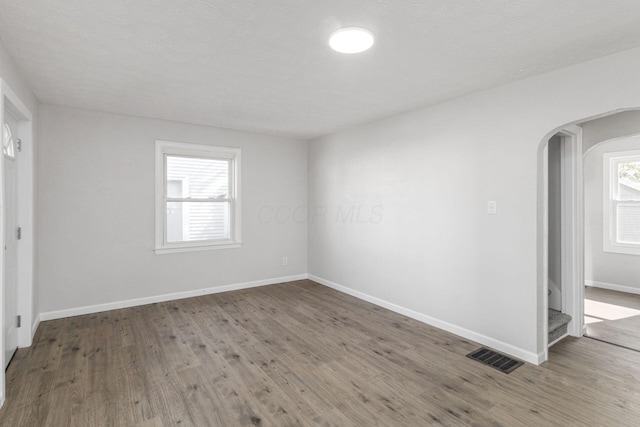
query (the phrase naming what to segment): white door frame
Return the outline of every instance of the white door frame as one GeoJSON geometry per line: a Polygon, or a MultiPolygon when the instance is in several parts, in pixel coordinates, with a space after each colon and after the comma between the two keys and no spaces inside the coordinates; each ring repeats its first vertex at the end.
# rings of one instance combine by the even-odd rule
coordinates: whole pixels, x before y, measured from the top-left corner
{"type": "MultiPolygon", "coordinates": [[[[9,109],[19,120],[18,125],[18,134],[21,141],[21,151],[16,155],[17,169],[18,212],[17,219],[22,229],[22,238],[19,243],[17,252],[18,260],[17,272],[18,304],[18,312],[21,317],[21,326],[18,330],[18,347],[27,347],[31,345],[33,335],[40,319],[34,317],[34,230],[34,157],[32,113],[4,80],[0,78],[0,123],[4,124],[5,108],[9,109]]],[[[0,331],[2,331],[2,349],[0,358],[3,366],[5,345],[4,338],[4,311],[5,295],[4,272],[4,255],[0,259],[0,331]]],[[[6,231],[4,229],[4,191],[0,191],[0,218],[3,224],[0,228],[0,239],[4,247],[6,231]]],[[[4,401],[5,397],[5,381],[4,368],[0,374],[0,407],[4,401]]],[[[0,189],[4,190],[4,164],[0,161],[0,189]]]]}
{"type": "MultiPolygon", "coordinates": [[[[584,313],[584,227],[583,223],[584,211],[582,133],[582,127],[571,125],[563,128],[554,134],[562,137],[562,185],[561,189],[562,215],[562,310],[573,318],[568,326],[568,334],[577,337],[581,337],[583,333],[584,313]]],[[[542,340],[544,352],[544,362],[548,359],[548,259],[549,246],[548,231],[549,225],[548,186],[548,140],[543,150],[542,167],[542,202],[543,206],[542,249],[541,270],[543,289],[542,320],[542,340]]]]}

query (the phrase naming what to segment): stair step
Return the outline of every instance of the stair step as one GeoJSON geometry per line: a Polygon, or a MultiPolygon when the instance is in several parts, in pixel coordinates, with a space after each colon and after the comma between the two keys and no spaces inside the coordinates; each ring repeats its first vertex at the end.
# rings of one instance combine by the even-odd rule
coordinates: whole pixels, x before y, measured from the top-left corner
{"type": "Polygon", "coordinates": [[[548,319],[548,341],[550,344],[567,333],[567,325],[571,320],[571,316],[549,308],[548,319]]]}
{"type": "Polygon", "coordinates": [[[571,316],[568,315],[559,311],[554,310],[549,308],[549,332],[555,331],[557,329],[567,325],[571,320],[571,316]]]}

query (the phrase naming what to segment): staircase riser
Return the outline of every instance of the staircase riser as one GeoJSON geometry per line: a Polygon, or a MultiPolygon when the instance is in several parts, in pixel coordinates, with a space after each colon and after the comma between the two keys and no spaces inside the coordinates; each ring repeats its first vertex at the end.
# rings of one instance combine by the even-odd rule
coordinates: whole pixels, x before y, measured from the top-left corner
{"type": "Polygon", "coordinates": [[[566,334],[567,334],[567,326],[566,324],[549,333],[548,338],[548,342],[551,343],[566,334]]]}

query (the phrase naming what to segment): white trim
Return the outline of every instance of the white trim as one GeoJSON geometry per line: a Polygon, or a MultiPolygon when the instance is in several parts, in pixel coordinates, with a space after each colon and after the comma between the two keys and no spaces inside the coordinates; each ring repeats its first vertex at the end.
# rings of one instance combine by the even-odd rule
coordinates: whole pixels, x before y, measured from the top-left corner
{"type": "Polygon", "coordinates": [[[504,352],[530,363],[538,365],[544,361],[544,353],[536,354],[476,332],[406,308],[335,283],[317,276],[308,274],[295,275],[220,286],[140,298],[121,301],[40,313],[35,322],[34,335],[40,321],[45,321],[137,306],[232,291],[308,279],[322,285],[371,303],[424,323],[504,352]]]}
{"type": "Polygon", "coordinates": [[[205,251],[212,250],[231,249],[242,248],[242,242],[235,242],[233,243],[219,243],[203,245],[204,244],[194,244],[189,246],[185,245],[184,246],[174,247],[158,248],[154,249],[155,253],[159,255],[164,254],[177,253],[184,252],[205,251]]]}
{"type": "Polygon", "coordinates": [[[219,293],[282,283],[306,279],[308,274],[295,275],[233,284],[180,292],[126,300],[94,305],[53,311],[40,313],[39,320],[45,321],[100,312],[125,308],[155,303],[194,297],[199,296],[219,293]]]}
{"type": "MultiPolygon", "coordinates": [[[[156,140],[155,145],[155,243],[154,250],[156,254],[165,254],[206,250],[239,248],[242,244],[241,223],[241,148],[224,147],[202,144],[185,143],[161,140],[156,140]],[[165,160],[165,154],[173,154],[182,156],[216,158],[226,159],[230,160],[229,181],[229,193],[227,197],[230,202],[230,239],[222,241],[199,241],[166,243],[165,204],[166,199],[165,194],[166,169],[165,160]]],[[[197,198],[190,201],[198,201],[197,198]]]]}
{"type": "Polygon", "coordinates": [[[497,350],[502,351],[527,362],[539,365],[545,360],[544,352],[536,354],[476,332],[412,310],[349,288],[311,274],[295,275],[220,286],[201,289],[127,300],[41,313],[36,319],[33,333],[35,333],[40,321],[45,321],[137,306],[232,291],[308,279],[330,288],[376,305],[454,334],[491,347],[497,350]]]}
{"type": "Polygon", "coordinates": [[[584,313],[584,227],[583,223],[584,211],[583,168],[582,137],[582,128],[578,126],[568,126],[557,133],[563,136],[563,166],[562,209],[564,213],[562,217],[562,270],[563,312],[569,314],[572,319],[567,328],[568,335],[578,337],[582,336],[584,313]]]}
{"type": "Polygon", "coordinates": [[[549,196],[549,163],[548,159],[549,147],[548,141],[552,136],[545,143],[542,150],[541,169],[541,184],[538,190],[538,196],[542,201],[539,205],[538,215],[542,218],[542,222],[538,228],[538,240],[541,244],[538,245],[538,259],[537,264],[538,282],[542,295],[537,299],[539,306],[537,323],[538,327],[537,345],[542,344],[542,361],[548,360],[548,316],[549,302],[548,298],[549,282],[549,268],[548,264],[549,256],[549,208],[548,204],[549,196]]]}
{"type": "Polygon", "coordinates": [[[10,100],[14,107],[16,107],[25,120],[32,121],[32,114],[25,104],[21,100],[4,80],[0,77],[0,87],[2,91],[2,94],[10,100]]]}
{"type": "Polygon", "coordinates": [[[584,310],[584,201],[583,174],[582,130],[580,126],[569,125],[548,136],[542,147],[538,198],[539,214],[538,240],[541,244],[538,248],[538,282],[542,300],[538,307],[539,325],[543,326],[538,331],[538,345],[542,344],[543,361],[548,360],[548,312],[549,268],[548,264],[549,242],[549,215],[548,192],[549,179],[548,164],[548,142],[554,135],[562,136],[562,199],[562,303],[563,311],[573,318],[567,327],[569,335],[579,337],[583,336],[584,310]]]}
{"type": "MultiPolygon", "coordinates": [[[[25,347],[31,345],[32,337],[34,305],[33,300],[34,296],[33,281],[34,266],[33,262],[35,242],[34,235],[34,171],[33,118],[32,113],[5,81],[0,78],[0,123],[4,123],[4,113],[6,107],[18,116],[18,135],[22,142],[22,150],[19,154],[18,161],[18,220],[25,233],[18,248],[18,314],[22,316],[23,322],[22,327],[18,329],[18,347],[25,347]]],[[[4,335],[4,305],[5,301],[4,290],[4,255],[0,263],[0,327],[1,339],[0,364],[4,367],[4,352],[5,348],[4,335]]],[[[0,407],[4,401],[5,391],[5,374],[4,369],[0,375],[0,407]]],[[[0,189],[4,190],[4,164],[0,161],[0,189]]],[[[4,218],[4,191],[0,191],[0,218],[4,218]]],[[[4,220],[0,229],[0,243],[4,246],[4,220]]]]}
{"type": "Polygon", "coordinates": [[[543,354],[536,354],[476,332],[447,322],[412,310],[384,300],[319,277],[314,275],[309,274],[308,279],[328,287],[355,297],[427,324],[457,335],[491,347],[495,349],[509,354],[530,363],[538,365],[542,362],[543,354]]]}
{"type": "Polygon", "coordinates": [[[640,294],[640,288],[638,288],[622,285],[608,283],[588,280],[585,280],[585,286],[605,289],[634,294],[640,294]]]}
{"type": "Polygon", "coordinates": [[[22,150],[17,154],[18,170],[18,223],[22,230],[22,238],[18,245],[18,260],[19,312],[23,320],[22,326],[18,331],[18,341],[19,347],[29,347],[33,341],[30,332],[36,309],[33,305],[34,295],[34,267],[35,229],[34,211],[35,199],[35,184],[34,180],[35,170],[35,148],[33,138],[33,122],[28,118],[19,121],[19,135],[22,142],[22,150]]]}

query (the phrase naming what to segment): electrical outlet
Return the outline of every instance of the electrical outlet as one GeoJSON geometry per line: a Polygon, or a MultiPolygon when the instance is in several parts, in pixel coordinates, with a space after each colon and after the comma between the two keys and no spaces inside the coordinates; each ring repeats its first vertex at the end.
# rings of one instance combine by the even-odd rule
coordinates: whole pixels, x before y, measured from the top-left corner
{"type": "Polygon", "coordinates": [[[496,201],[488,201],[487,206],[487,213],[490,215],[496,215],[497,213],[497,205],[496,201]]]}
{"type": "Polygon", "coordinates": [[[283,257],[282,261],[282,265],[285,266],[289,265],[288,264],[288,259],[287,257],[283,257]]]}

